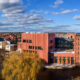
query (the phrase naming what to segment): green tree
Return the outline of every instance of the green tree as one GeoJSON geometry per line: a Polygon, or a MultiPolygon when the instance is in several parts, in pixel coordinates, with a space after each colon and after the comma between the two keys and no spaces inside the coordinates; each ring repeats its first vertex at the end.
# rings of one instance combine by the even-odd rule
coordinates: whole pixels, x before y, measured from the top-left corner
{"type": "Polygon", "coordinates": [[[38,54],[34,53],[30,53],[24,52],[20,54],[21,53],[17,52],[13,51],[14,52],[11,52],[7,58],[3,61],[3,67],[4,67],[2,71],[2,77],[6,80],[36,80],[37,78],[37,76],[42,67],[43,66],[42,61],[38,56],[38,54]]]}

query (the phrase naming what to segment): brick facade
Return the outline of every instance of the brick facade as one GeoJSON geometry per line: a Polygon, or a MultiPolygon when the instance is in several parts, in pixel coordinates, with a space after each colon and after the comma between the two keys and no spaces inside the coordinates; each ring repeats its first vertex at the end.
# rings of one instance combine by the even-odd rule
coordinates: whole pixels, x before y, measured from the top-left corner
{"type": "Polygon", "coordinates": [[[21,48],[21,51],[25,50],[26,51],[33,51],[31,52],[36,51],[38,53],[40,58],[44,60],[45,63],[48,63],[49,62],[48,57],[49,50],[50,52],[53,48],[54,50],[55,44],[55,34],[53,33],[22,33],[21,36],[21,42],[18,43],[18,47],[16,48],[21,48]],[[27,40],[25,41],[29,40],[27,41],[32,40],[32,43],[27,42],[29,43],[25,42],[24,44],[23,40],[27,40]],[[29,49],[29,46],[30,46],[34,47],[33,46],[38,48],[36,49],[29,49]],[[43,50],[39,50],[38,47],[43,47],[43,50]],[[52,43],[49,42],[52,40],[52,43]],[[51,46],[52,46],[52,47],[51,48],[51,46]]]}

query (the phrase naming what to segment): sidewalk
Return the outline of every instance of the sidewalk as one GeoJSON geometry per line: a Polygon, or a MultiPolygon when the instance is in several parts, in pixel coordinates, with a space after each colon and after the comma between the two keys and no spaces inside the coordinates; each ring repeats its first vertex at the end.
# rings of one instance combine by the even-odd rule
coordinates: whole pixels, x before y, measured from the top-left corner
{"type": "Polygon", "coordinates": [[[65,69],[69,68],[73,68],[77,65],[73,64],[72,65],[70,64],[61,64],[54,63],[50,64],[44,64],[44,68],[51,69],[65,69]]]}

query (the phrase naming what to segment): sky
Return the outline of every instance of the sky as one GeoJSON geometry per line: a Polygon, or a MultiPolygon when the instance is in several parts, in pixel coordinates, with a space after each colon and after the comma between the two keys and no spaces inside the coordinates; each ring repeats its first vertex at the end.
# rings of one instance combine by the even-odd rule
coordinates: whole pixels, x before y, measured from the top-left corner
{"type": "Polygon", "coordinates": [[[80,0],[0,0],[0,32],[80,32],[80,0]]]}

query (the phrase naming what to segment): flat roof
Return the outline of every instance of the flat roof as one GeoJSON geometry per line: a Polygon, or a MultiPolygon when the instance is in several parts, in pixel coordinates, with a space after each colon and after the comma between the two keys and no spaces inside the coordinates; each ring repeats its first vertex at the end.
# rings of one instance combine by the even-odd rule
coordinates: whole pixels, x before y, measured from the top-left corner
{"type": "Polygon", "coordinates": [[[74,54],[74,49],[66,49],[60,48],[62,49],[58,48],[53,49],[50,53],[57,53],[70,54],[74,54]]]}
{"type": "Polygon", "coordinates": [[[9,45],[5,45],[8,46],[13,46],[18,44],[7,44],[9,45]]]}
{"type": "Polygon", "coordinates": [[[74,39],[68,38],[56,37],[54,38],[57,39],[69,41],[74,41],[74,39]]]}

